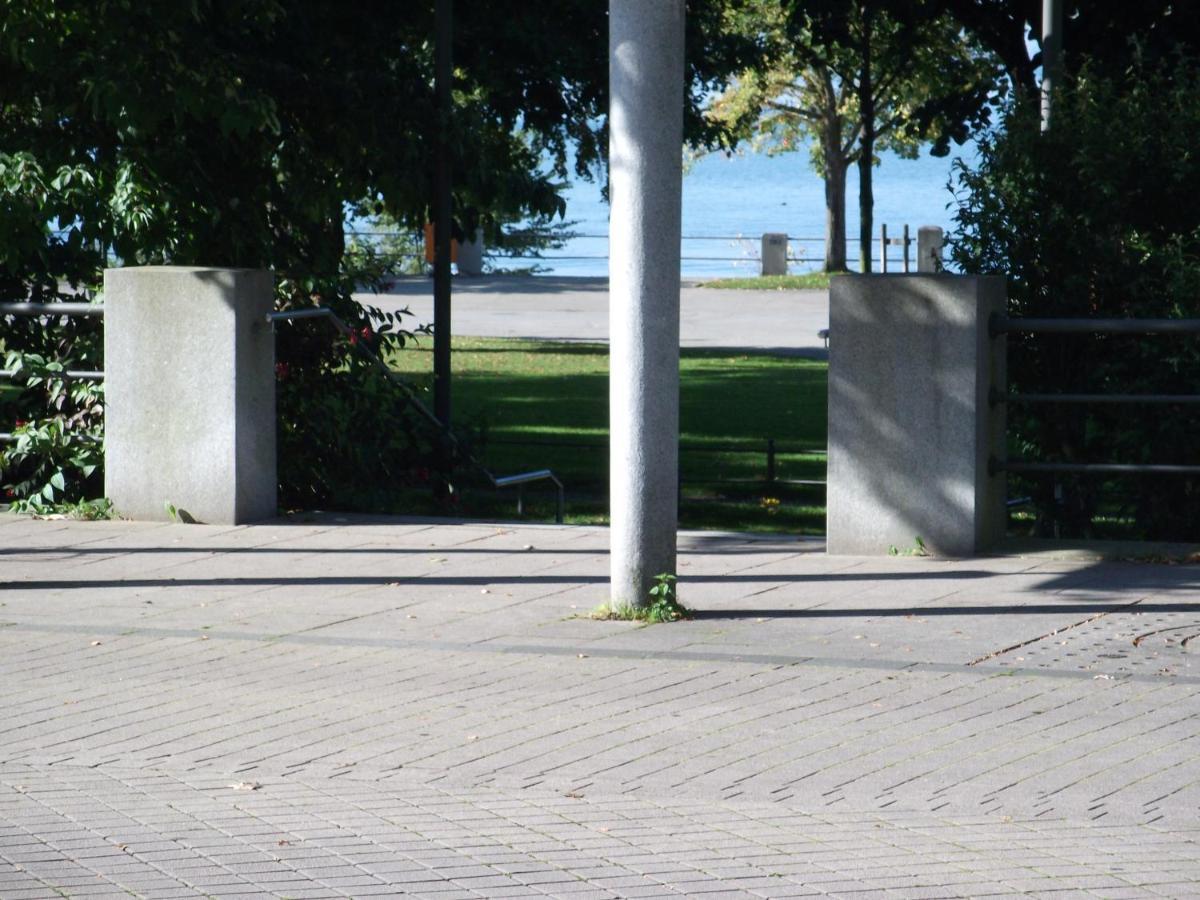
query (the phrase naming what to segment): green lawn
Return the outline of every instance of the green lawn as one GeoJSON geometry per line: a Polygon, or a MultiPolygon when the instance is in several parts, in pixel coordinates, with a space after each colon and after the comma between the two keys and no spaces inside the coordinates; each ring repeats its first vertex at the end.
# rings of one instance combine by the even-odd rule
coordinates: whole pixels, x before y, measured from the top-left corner
{"type": "MultiPolygon", "coordinates": [[[[766,483],[766,439],[775,438],[777,479],[814,480],[824,479],[823,449],[826,441],[826,365],[822,362],[763,354],[684,350],[681,362],[681,470],[684,481],[681,520],[685,527],[802,531],[815,534],[823,531],[823,493],[820,487],[766,483]]],[[[455,424],[480,430],[480,458],[497,476],[549,467],[566,482],[569,518],[574,521],[605,521],[607,481],[608,357],[605,345],[462,338],[453,343],[453,404],[455,424]]],[[[433,361],[429,341],[396,355],[392,365],[414,381],[427,384],[433,361]]],[[[494,495],[475,492],[468,500],[482,513],[513,514],[511,494],[498,502],[494,495]]],[[[548,497],[529,511],[531,516],[548,516],[548,497]]]]}
{"type": "Polygon", "coordinates": [[[714,279],[700,283],[700,287],[719,289],[760,290],[824,290],[829,288],[831,274],[841,274],[819,271],[790,275],[780,275],[749,277],[737,277],[714,279]]]}

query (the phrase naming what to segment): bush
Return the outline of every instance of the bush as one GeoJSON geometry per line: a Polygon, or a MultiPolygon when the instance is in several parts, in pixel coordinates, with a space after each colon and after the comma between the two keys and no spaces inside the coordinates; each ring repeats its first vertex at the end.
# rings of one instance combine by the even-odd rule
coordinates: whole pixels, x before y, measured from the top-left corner
{"type": "MultiPolygon", "coordinates": [[[[436,428],[419,415],[411,400],[360,352],[365,346],[386,359],[415,337],[398,315],[360,307],[351,293],[380,284],[389,261],[366,247],[344,255],[341,274],[334,278],[279,278],[276,302],[281,309],[328,306],[351,328],[350,336],[340,335],[324,318],[279,323],[276,338],[280,500],[284,507],[392,511],[406,488],[426,486],[438,473],[440,436],[436,428]]],[[[97,514],[103,491],[103,384],[65,376],[68,369],[103,369],[100,319],[7,317],[4,338],[6,369],[17,370],[13,388],[2,395],[0,431],[12,423],[14,439],[0,454],[0,478],[11,509],[19,512],[97,514]]]]}
{"type": "MultiPolygon", "coordinates": [[[[1200,207],[1191,200],[1200,193],[1200,156],[1193,145],[1200,128],[1200,64],[1192,58],[1178,57],[1152,65],[1138,60],[1126,71],[1112,76],[1086,64],[1056,97],[1052,130],[1041,134],[1036,103],[1010,106],[1000,128],[979,140],[979,165],[971,170],[960,161],[956,170],[958,206],[951,254],[963,272],[1006,274],[1011,314],[1027,316],[1084,317],[1188,317],[1200,315],[1200,207]]],[[[1195,337],[1033,336],[1009,335],[1009,389],[1026,392],[1190,394],[1200,386],[1200,344],[1195,337]]],[[[1011,456],[1061,462],[1194,463],[1193,449],[1200,445],[1200,424],[1191,405],[1012,405],[1009,410],[1011,456]]],[[[1058,479],[1059,498],[1050,479],[1032,479],[1018,488],[1030,490],[1038,507],[1038,531],[1069,536],[1108,536],[1113,522],[1126,524],[1123,535],[1151,539],[1195,539],[1200,536],[1200,478],[1158,475],[1105,480],[1090,475],[1058,479]]]]}

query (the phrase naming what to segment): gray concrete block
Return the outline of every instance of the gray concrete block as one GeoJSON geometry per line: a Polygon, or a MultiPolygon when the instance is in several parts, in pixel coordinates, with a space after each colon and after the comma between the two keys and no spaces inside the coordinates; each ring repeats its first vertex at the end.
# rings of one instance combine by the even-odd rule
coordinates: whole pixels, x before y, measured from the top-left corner
{"type": "Polygon", "coordinates": [[[264,316],[273,308],[272,275],[264,271],[153,266],[105,271],[106,493],[120,514],[133,519],[168,520],[167,503],[199,522],[237,524],[270,517],[276,514],[276,454],[274,338],[264,316]]]}
{"type": "Polygon", "coordinates": [[[1005,525],[1005,482],[1002,474],[988,475],[988,455],[1003,456],[1005,419],[1003,405],[988,406],[989,387],[1004,388],[1004,339],[988,337],[988,316],[1005,310],[1006,299],[1003,278],[944,275],[842,276],[833,278],[830,302],[831,338],[829,378],[828,549],[831,554],[875,555],[912,548],[918,536],[935,555],[967,556],[982,552],[1002,537],[1005,525]]]}
{"type": "Polygon", "coordinates": [[[761,276],[779,276],[788,274],[788,263],[787,259],[788,239],[787,235],[782,233],[764,233],[761,239],[761,276]]]}

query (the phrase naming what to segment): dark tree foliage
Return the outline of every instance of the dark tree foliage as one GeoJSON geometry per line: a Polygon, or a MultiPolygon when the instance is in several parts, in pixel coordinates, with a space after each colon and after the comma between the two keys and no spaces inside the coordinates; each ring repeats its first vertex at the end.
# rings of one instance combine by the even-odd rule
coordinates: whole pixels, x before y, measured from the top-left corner
{"type": "MultiPolygon", "coordinates": [[[[1124,69],[1134,61],[1135,49],[1143,60],[1164,59],[1179,50],[1200,50],[1200,4],[1175,0],[1147,0],[1138,3],[1125,0],[1063,0],[1063,41],[1066,72],[1077,71],[1087,61],[1102,68],[1124,69]]],[[[1040,51],[1028,52],[1026,36],[1039,43],[1042,32],[1042,0],[934,0],[934,4],[954,15],[963,26],[1002,60],[1008,77],[1017,92],[1030,97],[1038,91],[1037,71],[1042,62],[1040,51]]],[[[884,0],[900,9],[908,5],[907,0],[884,0]]]]}
{"type": "MultiPolygon", "coordinates": [[[[412,228],[425,222],[431,202],[435,115],[433,70],[434,0],[402,4],[386,0],[24,0],[0,4],[0,300],[52,301],[67,292],[98,287],[104,265],[161,263],[265,268],[276,272],[280,306],[330,305],[354,325],[358,336],[386,354],[410,337],[395,321],[373,326],[349,295],[379,274],[379,259],[344,242],[343,227],[349,209],[381,213],[412,228]]],[[[590,0],[535,2],[456,3],[454,115],[450,123],[457,216],[489,225],[515,217],[547,218],[564,212],[559,192],[569,146],[576,145],[580,171],[602,172],[607,91],[607,4],[590,0]]],[[[309,505],[352,494],[371,470],[376,485],[395,484],[426,468],[429,440],[391,420],[405,415],[403,399],[370,382],[370,370],[319,325],[280,327],[281,468],[286,502],[309,505]],[[347,464],[370,457],[376,467],[347,464]]],[[[713,27],[726,0],[695,0],[690,18],[690,136],[710,140],[696,113],[705,88],[741,59],[742,46],[713,27]]],[[[99,366],[94,327],[0,320],[5,349],[99,366]]],[[[4,410],[28,420],[45,415],[45,390],[33,387],[4,410]]],[[[9,460],[2,480],[30,489],[27,463],[9,460]]]]}
{"type": "MultiPolygon", "coordinates": [[[[1011,312],[1023,316],[1176,318],[1200,316],[1200,207],[1185,201],[1200,191],[1200,159],[1194,152],[1194,136],[1200,132],[1200,65],[1194,57],[1178,55],[1141,60],[1135,53],[1127,69],[1085,63],[1056,99],[1053,129],[1042,134],[1037,101],[1018,102],[1009,110],[1001,130],[980,139],[980,167],[959,170],[958,231],[953,240],[954,260],[964,271],[1007,275],[1011,312]]],[[[1027,393],[1194,394],[1200,384],[1200,345],[1195,336],[1008,336],[1010,389],[1027,393]]],[[[1072,405],[1010,406],[1011,455],[1043,461],[1081,463],[1193,463],[1200,436],[1194,405],[1072,405]]],[[[1090,475],[1059,479],[1037,478],[1024,483],[1036,499],[1041,533],[1069,536],[1133,536],[1152,539],[1195,540],[1200,537],[1200,478],[1149,474],[1109,481],[1090,475]]]]}

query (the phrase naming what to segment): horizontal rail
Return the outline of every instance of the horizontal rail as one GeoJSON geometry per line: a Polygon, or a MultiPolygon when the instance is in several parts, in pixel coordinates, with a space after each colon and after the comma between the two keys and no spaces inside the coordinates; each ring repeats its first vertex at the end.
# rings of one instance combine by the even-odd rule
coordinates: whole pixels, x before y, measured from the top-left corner
{"type": "Polygon", "coordinates": [[[1057,463],[1035,462],[1021,460],[1005,461],[991,460],[989,464],[989,472],[1009,472],[1021,474],[1144,474],[1167,475],[1200,475],[1200,465],[1148,464],[1080,463],[1057,463]]]}
{"type": "MultiPolygon", "coordinates": [[[[681,235],[681,241],[757,241],[761,239],[762,234],[741,234],[739,235],[681,235]]],[[[348,236],[364,237],[409,237],[419,242],[423,240],[423,235],[417,232],[348,230],[343,233],[348,236]]],[[[548,235],[553,240],[600,239],[606,240],[611,236],[607,233],[581,233],[567,232],[560,235],[548,235]]],[[[788,242],[805,243],[825,243],[826,237],[801,237],[787,235],[788,242]]],[[[515,230],[507,233],[508,237],[537,236],[538,232],[515,230]]],[[[858,241],[859,234],[846,234],[847,241],[858,241]]]]}
{"type": "Polygon", "coordinates": [[[558,481],[550,469],[542,469],[510,476],[500,477],[493,479],[494,485],[499,488],[522,484],[540,480],[549,480],[558,481]]]}
{"type": "Polygon", "coordinates": [[[1095,318],[1035,318],[1015,317],[993,314],[989,321],[989,333],[993,336],[1015,332],[1033,334],[1129,334],[1137,335],[1158,334],[1200,334],[1200,318],[1175,319],[1095,318]]]}
{"type": "Polygon", "coordinates": [[[1094,394],[1076,393],[1040,394],[1011,393],[997,395],[995,402],[1033,404],[1181,404],[1200,404],[1200,394],[1094,394]]]}
{"type": "MultiPolygon", "coordinates": [[[[440,431],[455,447],[459,449],[459,442],[453,434],[420,399],[411,385],[399,376],[372,350],[359,340],[353,344],[381,371],[389,381],[401,389],[424,417],[440,431]]],[[[498,478],[470,454],[465,452],[466,458],[487,477],[494,487],[500,488],[543,479],[552,480],[557,488],[556,524],[562,524],[564,519],[565,496],[563,484],[550,469],[498,478]]],[[[265,314],[265,320],[273,326],[276,322],[303,319],[327,318],[342,335],[349,337],[354,331],[328,307],[316,307],[293,310],[276,311],[265,314]]]]}
{"type": "MultiPolygon", "coordinates": [[[[45,377],[64,377],[68,379],[91,380],[103,380],[105,376],[104,371],[78,370],[65,370],[65,371],[53,373],[46,373],[45,377]]],[[[5,378],[12,379],[26,373],[22,370],[0,370],[0,378],[5,378]]],[[[44,377],[40,375],[33,377],[44,377]]]]}
{"type": "MultiPolygon", "coordinates": [[[[534,446],[573,449],[590,449],[607,451],[610,446],[606,443],[594,442],[542,440],[534,438],[524,439],[489,438],[487,443],[495,445],[510,446],[534,446]]],[[[680,443],[679,448],[680,452],[702,452],[760,454],[765,452],[764,447],[748,447],[737,445],[692,445],[680,443]]],[[[827,448],[790,448],[775,446],[775,455],[802,455],[823,456],[827,455],[827,448]]]]}
{"type": "MultiPolygon", "coordinates": [[[[563,483],[550,469],[537,470],[503,477],[494,477],[486,468],[480,467],[489,478],[497,489],[513,486],[521,486],[528,483],[543,480],[549,480],[554,484],[556,491],[556,524],[563,524],[565,511],[565,493],[563,483]]],[[[518,512],[522,512],[523,504],[523,496],[518,494],[518,512]]]]}
{"type": "Polygon", "coordinates": [[[79,302],[45,303],[11,302],[2,302],[0,306],[0,315],[8,315],[38,317],[45,316],[63,316],[102,317],[104,313],[104,305],[79,302]]]}

